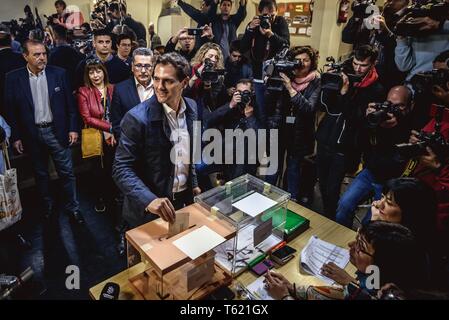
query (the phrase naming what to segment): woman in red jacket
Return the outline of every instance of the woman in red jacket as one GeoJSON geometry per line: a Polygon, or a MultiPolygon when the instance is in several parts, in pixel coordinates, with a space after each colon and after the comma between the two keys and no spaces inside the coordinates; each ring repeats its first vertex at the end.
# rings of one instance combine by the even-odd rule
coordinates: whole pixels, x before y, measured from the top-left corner
{"type": "Polygon", "coordinates": [[[110,120],[110,109],[113,91],[113,85],[109,84],[108,75],[106,69],[99,59],[92,59],[87,61],[84,73],[84,86],[78,89],[77,97],[79,110],[84,122],[84,126],[99,129],[103,134],[103,157],[96,157],[91,160],[94,168],[93,186],[96,193],[96,199],[95,210],[103,213],[106,209],[105,199],[112,200],[114,192],[113,188],[114,184],[112,180],[112,164],[114,156],[114,150],[117,142],[112,132],[112,128],[110,120]]]}

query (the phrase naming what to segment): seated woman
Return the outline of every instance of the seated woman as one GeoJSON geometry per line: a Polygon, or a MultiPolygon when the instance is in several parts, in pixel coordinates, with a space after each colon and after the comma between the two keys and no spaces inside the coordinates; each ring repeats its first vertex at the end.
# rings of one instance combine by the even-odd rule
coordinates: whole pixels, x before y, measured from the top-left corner
{"type": "Polygon", "coordinates": [[[192,76],[189,82],[188,88],[186,90],[186,96],[190,97],[196,101],[198,105],[198,119],[203,120],[203,113],[208,113],[213,111],[225,104],[228,100],[223,76],[219,75],[217,79],[212,79],[217,81],[209,81],[210,79],[204,79],[204,75],[203,72],[206,67],[206,64],[210,64],[214,70],[217,69],[224,69],[224,58],[220,46],[214,43],[205,43],[198,51],[191,62],[192,70],[192,76]]]}
{"type": "MultiPolygon", "coordinates": [[[[437,205],[436,198],[434,191],[422,182],[414,178],[399,178],[388,181],[384,188],[383,194],[381,200],[372,202],[372,216],[371,221],[383,221],[400,224],[411,230],[421,250],[427,252],[433,247],[437,205]]],[[[354,279],[342,269],[332,263],[323,266],[323,274],[340,284],[345,285],[354,279]]]]}
{"type": "MultiPolygon", "coordinates": [[[[423,272],[420,268],[419,260],[421,256],[415,251],[415,240],[410,230],[401,225],[382,221],[372,221],[367,226],[362,226],[357,233],[355,240],[349,243],[350,253],[350,262],[357,268],[356,278],[348,277],[344,279],[338,278],[337,282],[343,285],[343,290],[330,287],[302,286],[297,287],[280,274],[269,272],[265,277],[267,291],[276,299],[352,299],[369,298],[375,295],[378,290],[388,283],[394,283],[404,290],[414,286],[420,286],[423,272]],[[368,266],[377,266],[379,272],[377,281],[372,281],[367,273],[368,266]],[[350,288],[361,288],[351,293],[350,288]],[[373,289],[372,284],[377,282],[378,287],[373,289]]],[[[336,278],[323,269],[323,275],[336,281],[336,278]]]]}
{"type": "Polygon", "coordinates": [[[88,160],[92,162],[93,168],[92,176],[93,188],[96,194],[96,199],[95,208],[96,212],[104,212],[106,209],[105,199],[112,200],[114,191],[112,178],[112,164],[114,157],[114,150],[117,142],[112,132],[112,128],[110,120],[110,107],[113,91],[113,85],[109,84],[108,75],[106,69],[100,60],[96,59],[87,60],[84,73],[84,86],[79,88],[77,96],[79,111],[86,127],[96,128],[102,132],[103,140],[103,156],[93,158],[88,160]]]}

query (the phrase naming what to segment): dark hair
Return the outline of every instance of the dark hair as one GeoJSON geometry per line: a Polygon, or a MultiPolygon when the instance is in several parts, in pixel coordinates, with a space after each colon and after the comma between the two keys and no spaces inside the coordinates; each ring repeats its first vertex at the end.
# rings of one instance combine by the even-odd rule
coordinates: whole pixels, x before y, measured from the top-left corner
{"type": "Polygon", "coordinates": [[[90,88],[94,87],[93,86],[90,79],[89,74],[90,71],[94,69],[99,69],[103,71],[104,75],[104,81],[105,87],[109,85],[109,78],[106,67],[104,65],[99,59],[88,59],[85,66],[84,71],[84,85],[90,88]]]}
{"type": "Polygon", "coordinates": [[[253,88],[252,84],[252,80],[247,78],[243,78],[239,80],[238,80],[235,86],[236,88],[238,84],[248,84],[248,82],[251,86],[251,90],[253,88]]]}
{"type": "Polygon", "coordinates": [[[277,4],[275,0],[261,0],[258,6],[258,11],[261,12],[262,12],[263,9],[267,7],[270,8],[275,7],[277,10],[277,4]]]}
{"type": "Polygon", "coordinates": [[[446,62],[448,65],[449,68],[449,50],[447,50],[442,52],[436,57],[435,58],[433,62],[446,62]]]}
{"type": "Polygon", "coordinates": [[[125,14],[127,9],[126,6],[127,5],[116,3],[118,2],[112,2],[109,6],[109,8],[108,6],[109,11],[113,12],[115,11],[119,11],[119,4],[120,6],[120,11],[123,11],[125,14]]]}
{"type": "Polygon", "coordinates": [[[131,35],[130,34],[122,33],[124,34],[119,34],[116,39],[116,42],[117,46],[120,45],[121,41],[124,40],[129,39],[131,42],[132,45],[133,40],[131,35]]]}
{"type": "Polygon", "coordinates": [[[298,46],[290,49],[288,53],[288,57],[292,60],[298,55],[301,54],[306,53],[309,57],[311,60],[311,64],[310,71],[314,71],[317,70],[318,66],[318,52],[310,46],[298,46]]]}
{"type": "Polygon", "coordinates": [[[412,230],[415,236],[422,245],[431,240],[433,231],[435,230],[435,223],[437,208],[437,202],[436,195],[433,189],[421,181],[415,178],[396,178],[388,181],[384,187],[384,194],[390,194],[393,200],[400,208],[402,213],[401,224],[412,230]]]}
{"type": "Polygon", "coordinates": [[[64,26],[60,25],[56,25],[52,26],[53,31],[55,35],[58,39],[62,39],[67,40],[67,30],[64,26]]]}
{"type": "Polygon", "coordinates": [[[379,268],[380,274],[380,286],[390,283],[394,283],[403,289],[408,289],[414,286],[419,288],[421,285],[420,281],[424,281],[423,257],[421,251],[417,249],[415,239],[411,231],[404,226],[398,224],[381,221],[372,221],[366,225],[361,227],[359,234],[364,236],[367,242],[373,246],[375,251],[373,255],[373,264],[379,268]]]}
{"type": "Polygon", "coordinates": [[[29,46],[33,46],[40,45],[45,47],[44,43],[38,40],[31,39],[27,39],[23,44],[23,53],[27,55],[29,54],[29,46]]]}
{"type": "Polygon", "coordinates": [[[0,46],[3,47],[10,47],[12,44],[12,39],[10,34],[2,34],[0,37],[0,46]]]}
{"type": "Polygon", "coordinates": [[[65,2],[66,1],[61,0],[57,0],[57,2],[56,0],[54,4],[55,8],[57,6],[61,6],[65,9],[67,6],[65,2]]]}
{"type": "Polygon", "coordinates": [[[95,39],[100,36],[109,36],[111,39],[112,41],[112,34],[105,29],[98,29],[93,32],[94,38],[95,39]]]}
{"type": "Polygon", "coordinates": [[[230,51],[228,52],[233,53],[231,52],[235,51],[241,52],[241,41],[239,40],[234,40],[233,42],[232,40],[230,47],[230,51]]]}
{"type": "Polygon", "coordinates": [[[354,57],[358,60],[362,61],[368,58],[369,58],[371,63],[373,63],[377,60],[378,54],[378,53],[377,49],[376,49],[370,45],[363,45],[354,50],[354,57]]]}
{"type": "Polygon", "coordinates": [[[170,52],[172,53],[167,53],[163,55],[157,55],[154,64],[153,73],[153,77],[157,64],[167,65],[172,65],[176,70],[176,74],[179,81],[181,81],[185,79],[191,75],[191,71],[189,63],[184,57],[174,52],[170,52]]]}
{"type": "Polygon", "coordinates": [[[232,7],[233,4],[233,1],[231,0],[220,0],[220,5],[224,2],[230,2],[232,7]]]}

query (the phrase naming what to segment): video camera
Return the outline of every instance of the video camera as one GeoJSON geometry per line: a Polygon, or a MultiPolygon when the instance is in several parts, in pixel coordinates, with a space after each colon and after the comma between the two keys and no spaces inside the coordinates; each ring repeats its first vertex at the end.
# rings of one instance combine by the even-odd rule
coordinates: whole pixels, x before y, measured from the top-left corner
{"type": "Polygon", "coordinates": [[[261,28],[266,30],[271,28],[271,24],[270,19],[271,21],[271,16],[269,15],[259,15],[258,17],[260,21],[260,26],[261,28]]]}
{"type": "Polygon", "coordinates": [[[293,78],[293,70],[298,69],[302,67],[302,62],[297,60],[292,61],[287,57],[288,55],[289,48],[285,47],[282,51],[269,61],[268,65],[266,65],[265,70],[266,75],[268,78],[266,82],[267,90],[274,91],[283,91],[284,87],[284,83],[282,78],[280,77],[280,73],[286,74],[289,78],[293,78]]]}
{"type": "Polygon", "coordinates": [[[219,79],[219,77],[224,75],[226,70],[222,69],[215,69],[214,63],[213,63],[211,59],[207,58],[206,58],[204,62],[204,68],[201,74],[200,75],[200,79],[205,82],[217,83],[219,79]]]}
{"type": "Polygon", "coordinates": [[[330,72],[323,72],[321,75],[321,83],[322,89],[337,91],[341,90],[343,86],[343,79],[340,73],[345,73],[348,77],[351,85],[358,82],[362,81],[362,77],[351,73],[353,68],[352,67],[352,57],[340,63],[336,63],[334,57],[327,57],[326,60],[328,63],[324,65],[330,68],[330,72]]]}
{"type": "Polygon", "coordinates": [[[376,111],[369,114],[367,116],[368,127],[371,128],[377,128],[380,124],[389,119],[388,113],[393,114],[398,119],[401,115],[401,111],[398,105],[393,105],[390,101],[386,101],[382,103],[377,103],[372,107],[376,109],[376,111]]]}
{"type": "Polygon", "coordinates": [[[420,72],[415,75],[410,79],[410,83],[417,94],[431,94],[432,88],[435,86],[441,86],[442,88],[447,90],[446,85],[449,80],[449,69],[435,69],[431,71],[420,72]]]}
{"type": "Polygon", "coordinates": [[[361,0],[357,1],[357,0],[352,3],[351,8],[353,12],[354,17],[362,19],[368,18],[372,13],[372,12],[367,13],[368,6],[375,5],[376,1],[377,0],[361,0]]]}
{"type": "Polygon", "coordinates": [[[420,30],[422,24],[411,23],[414,18],[424,17],[428,17],[436,21],[444,22],[449,16],[449,3],[444,1],[432,0],[434,1],[418,1],[404,10],[403,17],[399,20],[394,29],[395,34],[400,36],[404,36],[423,37],[434,31],[423,30],[425,31],[420,30]]]}

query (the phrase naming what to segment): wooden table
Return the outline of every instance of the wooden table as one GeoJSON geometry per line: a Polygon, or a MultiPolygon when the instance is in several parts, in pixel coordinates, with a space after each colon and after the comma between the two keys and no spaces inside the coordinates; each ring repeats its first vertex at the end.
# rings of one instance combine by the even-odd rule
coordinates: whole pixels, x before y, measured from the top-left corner
{"type": "MultiPolygon", "coordinates": [[[[323,240],[347,248],[347,244],[355,238],[355,232],[328,219],[321,215],[290,201],[289,204],[289,209],[310,220],[310,228],[288,244],[298,250],[295,257],[285,265],[275,271],[282,273],[287,279],[300,285],[324,285],[320,279],[300,271],[299,264],[299,258],[301,250],[307,243],[312,235],[316,235],[323,240]]],[[[118,274],[100,283],[89,289],[89,294],[93,299],[98,300],[104,285],[108,282],[113,282],[119,284],[120,288],[119,300],[142,300],[143,298],[132,286],[128,280],[131,277],[135,276],[144,271],[143,264],[139,264],[118,274]]],[[[239,281],[246,286],[257,279],[250,271],[246,271],[235,279],[239,281]]],[[[350,262],[346,268],[348,273],[353,275],[356,269],[350,262]]]]}

